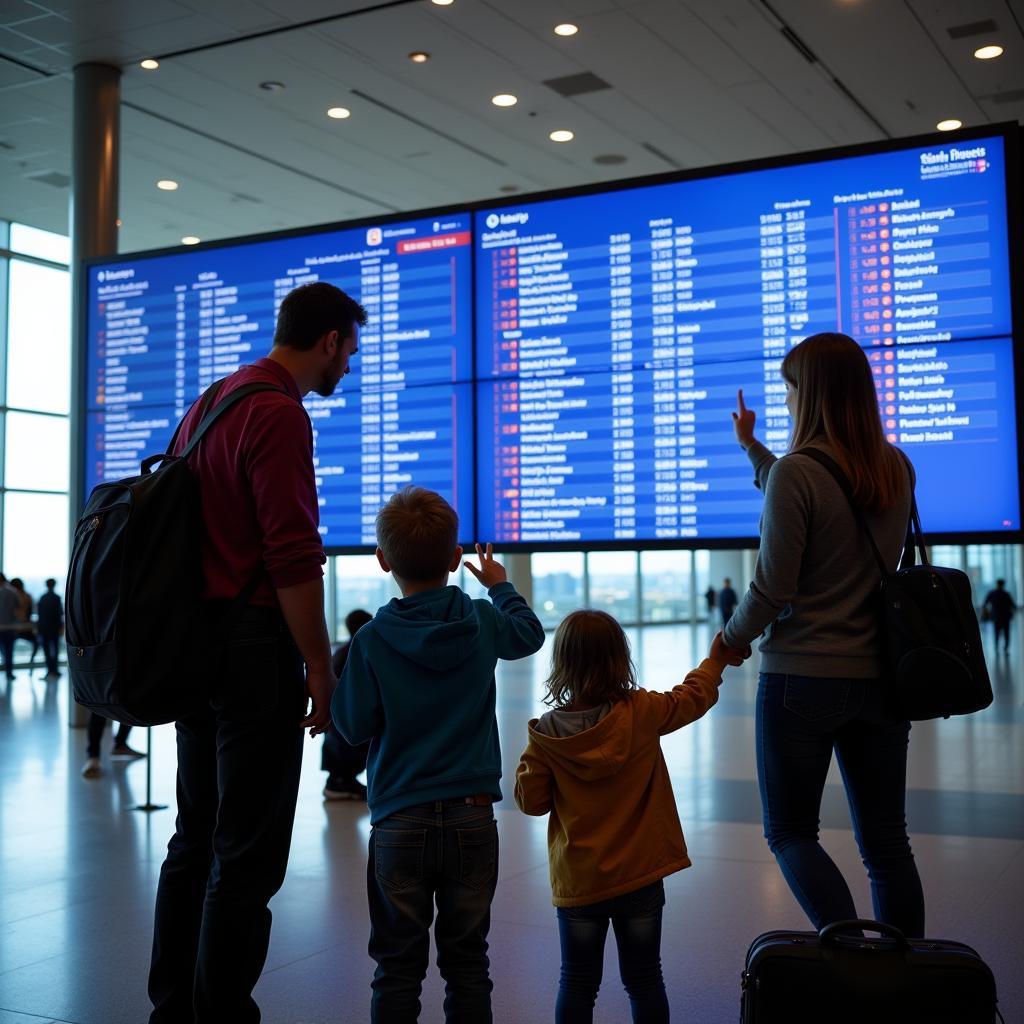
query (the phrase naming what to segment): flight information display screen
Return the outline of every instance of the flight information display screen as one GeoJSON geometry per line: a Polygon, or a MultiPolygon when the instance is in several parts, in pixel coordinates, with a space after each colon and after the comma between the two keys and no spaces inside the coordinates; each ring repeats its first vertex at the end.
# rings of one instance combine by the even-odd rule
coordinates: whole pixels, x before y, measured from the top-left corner
{"type": "Polygon", "coordinates": [[[165,450],[178,420],[210,383],[265,355],[271,347],[279,303],[294,287],[317,280],[333,283],[364,304],[368,317],[350,373],[330,399],[309,395],[305,403],[313,423],[322,535],[328,548],[374,545],[374,517],[389,496],[411,482],[439,491],[458,509],[464,539],[475,539],[473,479],[472,215],[457,213],[143,257],[91,266],[88,271],[87,490],[102,481],[136,474],[142,457],[165,450]]]}
{"type": "Polygon", "coordinates": [[[538,201],[480,211],[476,221],[477,411],[481,439],[477,472],[479,533],[501,544],[634,542],[755,537],[761,503],[747,458],[736,446],[730,417],[739,387],[758,414],[757,436],[779,455],[786,449],[790,427],[779,363],[789,348],[812,333],[838,330],[853,336],[869,353],[886,434],[915,462],[922,519],[928,532],[1017,530],[1020,523],[1004,141],[989,137],[538,201]]]}

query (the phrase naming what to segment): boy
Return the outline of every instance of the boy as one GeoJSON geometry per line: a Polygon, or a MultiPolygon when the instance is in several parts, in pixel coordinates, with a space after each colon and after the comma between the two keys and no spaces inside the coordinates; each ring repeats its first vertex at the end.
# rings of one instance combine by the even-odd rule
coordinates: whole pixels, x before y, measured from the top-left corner
{"type": "Polygon", "coordinates": [[[485,1024],[491,1020],[487,948],[489,913],[497,878],[497,834],[491,802],[500,799],[501,763],[495,709],[495,661],[523,658],[541,649],[544,629],[488,548],[476,547],[481,567],[465,566],[487,589],[491,601],[473,600],[446,581],[462,560],[456,513],[438,494],[412,486],[393,496],[376,517],[377,557],[383,571],[392,573],[404,597],[390,601],[352,640],[345,669],[331,704],[335,725],[351,744],[371,740],[367,772],[372,830],[369,843],[368,888],[371,929],[369,952],[376,962],[370,1017],[373,1024],[405,1024],[419,1019],[421,984],[428,966],[429,934],[436,899],[437,919],[434,932],[439,969],[446,982],[445,1019],[485,1024]]]}

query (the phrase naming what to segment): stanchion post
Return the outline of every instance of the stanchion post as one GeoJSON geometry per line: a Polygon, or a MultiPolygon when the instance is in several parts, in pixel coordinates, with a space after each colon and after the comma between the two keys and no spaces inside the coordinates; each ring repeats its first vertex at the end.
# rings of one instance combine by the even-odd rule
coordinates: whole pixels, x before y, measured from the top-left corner
{"type": "Polygon", "coordinates": [[[151,782],[152,780],[152,757],[153,753],[152,742],[152,728],[147,726],[146,788],[146,796],[145,803],[131,807],[130,809],[147,813],[159,810],[166,809],[167,805],[156,804],[152,802],[151,782]]]}

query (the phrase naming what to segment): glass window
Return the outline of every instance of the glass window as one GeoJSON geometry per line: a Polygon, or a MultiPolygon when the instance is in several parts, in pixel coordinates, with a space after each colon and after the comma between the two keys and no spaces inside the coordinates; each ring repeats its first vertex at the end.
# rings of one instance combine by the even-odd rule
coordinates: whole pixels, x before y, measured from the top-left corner
{"type": "Polygon", "coordinates": [[[7,491],[4,497],[3,551],[4,555],[3,570],[8,578],[21,577],[25,582],[27,590],[36,597],[45,590],[45,579],[52,576],[58,580],[58,590],[62,591],[68,562],[68,495],[30,494],[7,491]]]}
{"type": "Polygon", "coordinates": [[[545,627],[554,627],[570,612],[581,607],[583,603],[583,580],[584,560],[582,552],[532,554],[531,559],[531,570],[533,578],[533,608],[545,627]]]}
{"type": "Polygon", "coordinates": [[[592,552],[586,557],[589,577],[589,603],[591,608],[608,612],[622,623],[633,623],[638,621],[637,592],[637,553],[632,551],[592,552]]]}
{"type": "Polygon", "coordinates": [[[12,259],[10,269],[7,370],[7,404],[13,407],[67,414],[70,408],[70,297],[68,272],[12,259]]]}
{"type": "Polygon", "coordinates": [[[64,264],[70,264],[70,240],[68,236],[13,222],[10,226],[10,235],[9,248],[14,251],[64,264]]]}
{"type": "Polygon", "coordinates": [[[34,490],[67,491],[69,483],[69,422],[68,418],[10,411],[6,418],[6,435],[4,487],[34,490]]]}
{"type": "Polygon", "coordinates": [[[678,621],[688,619],[690,615],[690,578],[693,562],[693,552],[688,550],[678,551],[666,550],[662,551],[646,551],[641,553],[642,597],[642,611],[643,621],[653,623],[678,621]]]}
{"type": "Polygon", "coordinates": [[[355,555],[351,556],[336,556],[336,610],[335,639],[342,642],[348,638],[343,621],[350,611],[361,608],[373,615],[378,608],[400,594],[392,576],[382,571],[374,555],[355,555]]]}
{"type": "Polygon", "coordinates": [[[711,585],[710,572],[710,552],[706,550],[695,550],[693,554],[693,568],[696,578],[696,592],[698,596],[698,618],[715,618],[708,614],[706,601],[703,597],[711,585]]]}

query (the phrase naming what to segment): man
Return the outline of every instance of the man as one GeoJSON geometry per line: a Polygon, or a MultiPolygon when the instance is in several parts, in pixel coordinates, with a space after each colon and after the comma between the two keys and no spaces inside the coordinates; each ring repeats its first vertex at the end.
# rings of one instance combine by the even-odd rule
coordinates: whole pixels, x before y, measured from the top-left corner
{"type": "MultiPolygon", "coordinates": [[[[323,792],[324,799],[328,801],[350,800],[367,801],[367,788],[355,777],[365,770],[370,743],[350,745],[330,723],[325,735],[320,768],[329,773],[323,792]]],[[[333,653],[332,666],[335,677],[340,680],[346,662],[352,639],[361,627],[372,620],[373,616],[363,609],[354,609],[345,617],[345,626],[350,638],[333,653]]]]}
{"type": "Polygon", "coordinates": [[[52,578],[46,580],[46,592],[39,599],[37,605],[37,636],[42,647],[46,666],[46,679],[51,680],[58,678],[60,674],[58,670],[59,641],[63,628],[63,610],[60,596],[55,592],[56,580],[52,578]]]}
{"type": "Polygon", "coordinates": [[[722,589],[718,592],[717,599],[721,614],[723,628],[727,625],[738,602],[738,598],[735,591],[731,586],[731,582],[730,578],[724,578],[722,589]]]}
{"type": "MultiPolygon", "coordinates": [[[[189,460],[199,484],[205,533],[202,551],[206,609],[215,649],[209,708],[176,722],[178,755],[177,822],[158,887],[149,993],[154,1006],[150,1024],[256,1024],[261,1014],[251,994],[265,962],[272,922],[268,902],[284,881],[300,773],[302,729],[308,727],[312,736],[326,731],[335,681],[323,604],[322,547],[314,470],[312,425],[300,401],[310,391],[329,397],[348,370],[366,314],[360,305],[331,284],[319,282],[296,288],[282,302],[270,355],[236,371],[223,384],[219,397],[254,381],[271,383],[275,389],[250,395],[224,414],[189,460]],[[254,587],[250,601],[239,609],[240,597],[254,587]]],[[[174,450],[183,451],[199,420],[198,402],[186,416],[174,450]]]]}
{"type": "Polygon", "coordinates": [[[1005,588],[1005,579],[997,579],[996,588],[987,595],[984,602],[983,609],[993,623],[996,648],[998,652],[1000,635],[1004,638],[1004,651],[1008,653],[1010,623],[1017,607],[1013,598],[1005,588]]]}
{"type": "Polygon", "coordinates": [[[3,656],[3,667],[9,680],[14,678],[13,659],[13,649],[19,626],[19,617],[21,602],[19,594],[9,583],[4,575],[0,572],[0,652],[3,656]]]}

